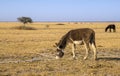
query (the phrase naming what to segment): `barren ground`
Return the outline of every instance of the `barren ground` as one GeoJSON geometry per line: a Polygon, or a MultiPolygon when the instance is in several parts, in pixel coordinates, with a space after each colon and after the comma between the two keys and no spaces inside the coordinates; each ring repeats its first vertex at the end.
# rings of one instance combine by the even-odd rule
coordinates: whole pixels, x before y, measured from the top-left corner
{"type": "Polygon", "coordinates": [[[13,22],[0,22],[0,76],[120,76],[120,23],[115,23],[117,28],[117,32],[115,33],[104,32],[104,28],[110,23],[105,22],[103,23],[82,23],[84,22],[78,23],[72,23],[74,22],[69,23],[65,22],[66,23],[55,22],[57,23],[48,23],[50,22],[42,23],[36,22],[36,23],[25,25],[27,26],[36,28],[36,30],[20,30],[15,28],[23,25],[21,23],[13,22]],[[68,45],[65,50],[65,56],[62,58],[58,60],[55,59],[56,49],[57,48],[53,47],[54,43],[59,41],[62,36],[68,31],[72,29],[76,29],[77,28],[91,28],[95,30],[96,34],[96,41],[97,49],[98,55],[97,53],[98,58],[95,62],[93,59],[93,53],[94,52],[90,51],[89,57],[87,60],[83,60],[84,54],[85,54],[85,50],[84,46],[77,46],[76,55],[77,55],[77,59],[72,59],[71,45],[68,45]]]}

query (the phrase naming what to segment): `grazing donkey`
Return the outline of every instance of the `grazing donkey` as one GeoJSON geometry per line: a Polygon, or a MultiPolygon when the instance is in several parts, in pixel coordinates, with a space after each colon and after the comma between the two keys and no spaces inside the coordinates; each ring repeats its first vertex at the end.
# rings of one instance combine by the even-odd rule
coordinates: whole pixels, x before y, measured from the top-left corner
{"type": "Polygon", "coordinates": [[[110,33],[112,28],[114,33],[115,31],[116,33],[116,28],[114,24],[110,24],[105,28],[105,32],[107,32],[108,28],[110,33]]]}
{"type": "Polygon", "coordinates": [[[86,54],[84,58],[85,59],[87,59],[89,50],[90,50],[90,46],[91,44],[94,54],[94,59],[96,60],[97,59],[96,50],[95,37],[95,33],[92,29],[88,28],[83,28],[79,29],[71,30],[63,36],[59,42],[60,43],[56,43],[57,48],[57,52],[56,59],[62,58],[64,54],[64,50],[67,44],[67,43],[71,43],[72,44],[72,48],[73,58],[75,58],[75,52],[74,51],[76,47],[76,44],[83,45],[84,43],[86,50],[86,54]]]}

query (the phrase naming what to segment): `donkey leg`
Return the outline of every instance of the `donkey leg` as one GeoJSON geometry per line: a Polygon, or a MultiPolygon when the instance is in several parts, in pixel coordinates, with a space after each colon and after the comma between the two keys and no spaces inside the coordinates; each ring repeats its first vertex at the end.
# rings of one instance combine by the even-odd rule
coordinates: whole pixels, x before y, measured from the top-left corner
{"type": "Polygon", "coordinates": [[[74,59],[76,55],[75,54],[76,45],[74,44],[72,44],[72,49],[73,57],[74,59]]]}
{"type": "Polygon", "coordinates": [[[111,33],[111,28],[109,30],[111,33]]]}
{"type": "Polygon", "coordinates": [[[94,43],[92,43],[92,46],[94,54],[94,60],[98,59],[97,58],[97,56],[96,47],[94,43]]]}
{"type": "Polygon", "coordinates": [[[116,29],[114,27],[113,32],[116,32],[116,29]]]}
{"type": "Polygon", "coordinates": [[[84,61],[85,60],[87,59],[90,48],[89,47],[89,43],[84,43],[86,51],[86,53],[84,57],[84,61]]]}

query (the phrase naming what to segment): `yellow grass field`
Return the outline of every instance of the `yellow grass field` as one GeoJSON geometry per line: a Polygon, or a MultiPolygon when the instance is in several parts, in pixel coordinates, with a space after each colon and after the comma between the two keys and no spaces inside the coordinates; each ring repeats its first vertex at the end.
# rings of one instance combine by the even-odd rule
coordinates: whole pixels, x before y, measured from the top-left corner
{"type": "Polygon", "coordinates": [[[116,24],[117,31],[114,33],[105,32],[104,30],[107,25],[113,23],[111,22],[76,22],[78,23],[72,22],[37,22],[30,24],[25,25],[27,26],[36,28],[36,30],[23,30],[15,29],[15,28],[23,25],[22,23],[16,22],[0,22],[0,76],[120,76],[120,23],[118,22],[114,22],[115,26],[116,24]],[[84,46],[79,46],[78,44],[76,52],[77,58],[76,60],[72,59],[71,45],[68,45],[65,50],[65,54],[64,57],[58,60],[55,59],[56,49],[53,45],[60,40],[61,37],[70,30],[72,29],[76,29],[79,28],[92,28],[96,33],[96,42],[98,55],[98,60],[94,61],[93,58],[93,53],[91,50],[90,53],[89,57],[87,60],[83,60],[84,54],[85,54],[85,50],[84,46]]]}

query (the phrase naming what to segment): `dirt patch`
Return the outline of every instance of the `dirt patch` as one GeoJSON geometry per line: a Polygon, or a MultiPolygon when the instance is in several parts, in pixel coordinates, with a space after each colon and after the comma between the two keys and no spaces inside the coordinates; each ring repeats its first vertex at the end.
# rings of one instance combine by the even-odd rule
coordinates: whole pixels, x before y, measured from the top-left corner
{"type": "Polygon", "coordinates": [[[90,58],[86,59],[88,60],[83,60],[83,56],[84,56],[83,50],[78,52],[76,50],[77,54],[77,59],[72,59],[72,56],[70,52],[66,50],[65,55],[64,57],[58,60],[55,59],[55,55],[52,53],[51,52],[47,53],[46,52],[40,53],[35,56],[31,58],[24,59],[16,59],[12,58],[0,59],[0,71],[1,75],[12,75],[25,76],[23,75],[30,76],[35,75],[45,76],[49,76],[47,75],[54,76],[59,76],[57,75],[63,76],[67,76],[65,75],[72,76],[80,76],[78,75],[85,76],[118,76],[120,75],[120,64],[119,66],[120,60],[120,54],[119,49],[107,49],[99,48],[98,55],[98,60],[96,61],[95,62],[92,58],[92,52],[90,58]]]}
{"type": "Polygon", "coordinates": [[[45,53],[40,53],[38,57],[38,55],[35,57],[27,59],[26,60],[20,59],[9,58],[2,60],[4,59],[0,59],[0,64],[9,63],[18,63],[25,62],[29,62],[42,61],[55,60],[55,56],[53,54],[45,53]]]}
{"type": "MultiPolygon", "coordinates": [[[[35,57],[24,59],[25,60],[21,59],[17,59],[13,57],[12,59],[12,57],[8,57],[3,59],[4,58],[0,59],[0,64],[7,63],[13,63],[28,62],[41,61],[45,61],[56,60],[55,57],[55,55],[51,53],[41,53],[37,54],[35,57]]],[[[98,55],[97,53],[98,59],[96,60],[114,60],[119,61],[120,59],[120,52],[119,51],[120,49],[98,49],[101,51],[98,51],[98,55]]],[[[79,52],[77,52],[76,55],[77,55],[77,59],[83,59],[81,57],[85,56],[84,55],[83,53],[79,52]]],[[[66,53],[70,55],[64,57],[64,58],[70,60],[68,59],[72,59],[72,54],[68,53],[66,53]]],[[[96,65],[98,66],[94,66],[97,67],[102,66],[100,65],[96,65]]]]}
{"type": "Polygon", "coordinates": [[[98,58],[99,56],[98,60],[103,60],[101,59],[106,60],[120,60],[120,51],[119,53],[120,49],[116,48],[117,49],[109,49],[105,48],[107,49],[103,48],[105,49],[100,49],[100,51],[98,51],[98,58]]]}

